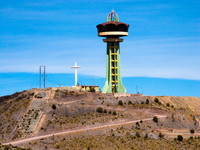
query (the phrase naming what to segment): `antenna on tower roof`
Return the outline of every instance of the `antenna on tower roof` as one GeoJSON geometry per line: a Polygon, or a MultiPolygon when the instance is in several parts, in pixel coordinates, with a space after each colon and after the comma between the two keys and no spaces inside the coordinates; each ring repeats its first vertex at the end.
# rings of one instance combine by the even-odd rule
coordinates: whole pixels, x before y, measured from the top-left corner
{"type": "Polygon", "coordinates": [[[117,14],[115,13],[113,7],[110,14],[109,12],[107,19],[107,22],[114,21],[119,22],[119,19],[117,14]]]}

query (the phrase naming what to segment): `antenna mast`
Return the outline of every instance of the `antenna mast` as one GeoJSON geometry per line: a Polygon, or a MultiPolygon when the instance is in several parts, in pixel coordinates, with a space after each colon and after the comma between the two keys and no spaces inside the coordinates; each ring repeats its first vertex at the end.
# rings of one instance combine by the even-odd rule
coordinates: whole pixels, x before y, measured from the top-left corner
{"type": "Polygon", "coordinates": [[[44,68],[44,80],[43,78],[44,82],[44,90],[45,88],[45,65],[44,68]]]}
{"type": "Polygon", "coordinates": [[[42,67],[44,68],[44,73],[43,71],[44,79],[43,77],[44,85],[44,90],[45,88],[45,76],[46,78],[45,71],[45,66],[44,66],[40,66],[39,69],[40,78],[39,81],[39,87],[41,90],[41,82],[42,70],[41,72],[42,67]]]}
{"type": "Polygon", "coordinates": [[[39,69],[40,76],[39,79],[40,77],[39,82],[39,87],[41,90],[41,65],[39,69]]]}

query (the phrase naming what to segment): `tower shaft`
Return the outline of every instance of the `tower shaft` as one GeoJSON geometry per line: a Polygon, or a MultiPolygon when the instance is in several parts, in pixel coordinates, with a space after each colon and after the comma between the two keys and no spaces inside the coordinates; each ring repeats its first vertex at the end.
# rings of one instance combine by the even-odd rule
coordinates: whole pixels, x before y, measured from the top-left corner
{"type": "Polygon", "coordinates": [[[102,40],[107,43],[107,57],[106,74],[106,82],[102,90],[103,93],[126,93],[126,89],[124,87],[122,83],[121,76],[120,56],[120,47],[119,42],[122,42],[123,40],[124,39],[114,38],[109,38],[102,40]]]}

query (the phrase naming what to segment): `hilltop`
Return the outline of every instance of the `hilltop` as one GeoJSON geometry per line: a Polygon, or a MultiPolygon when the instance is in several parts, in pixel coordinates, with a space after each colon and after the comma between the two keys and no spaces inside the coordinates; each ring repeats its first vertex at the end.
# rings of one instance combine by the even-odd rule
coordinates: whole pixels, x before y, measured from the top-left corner
{"type": "Polygon", "coordinates": [[[200,134],[199,130],[200,98],[196,97],[153,96],[133,95],[122,97],[117,97],[112,94],[103,94],[99,92],[82,92],[68,88],[55,89],[51,88],[45,89],[33,89],[26,91],[15,93],[12,95],[0,97],[0,142],[4,144],[10,144],[24,148],[39,149],[37,148],[50,149],[98,149],[102,148],[107,149],[142,149],[144,147],[160,149],[161,143],[163,147],[175,148],[200,149],[199,140],[200,134]],[[185,139],[181,143],[176,139],[179,134],[185,139]],[[194,129],[194,133],[189,132],[194,129]]]}

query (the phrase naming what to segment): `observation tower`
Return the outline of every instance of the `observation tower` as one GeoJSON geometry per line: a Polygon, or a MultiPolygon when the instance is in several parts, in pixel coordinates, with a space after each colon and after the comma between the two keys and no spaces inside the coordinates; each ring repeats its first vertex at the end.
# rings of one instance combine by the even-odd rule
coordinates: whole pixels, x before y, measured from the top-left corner
{"type": "Polygon", "coordinates": [[[120,47],[119,43],[124,41],[122,40],[124,39],[120,38],[120,37],[129,35],[128,34],[128,30],[129,24],[124,23],[119,21],[118,15],[112,9],[112,12],[108,14],[107,21],[107,22],[100,24],[96,26],[98,30],[98,36],[101,37],[105,37],[107,38],[102,41],[107,43],[107,56],[106,75],[106,82],[102,90],[102,93],[126,93],[126,90],[122,83],[121,75],[120,58],[120,47]]]}

